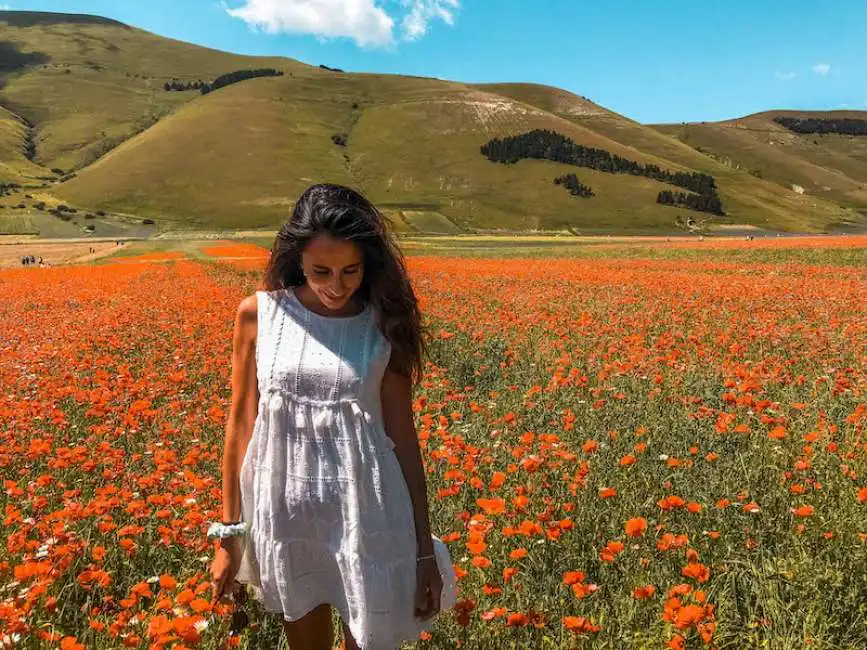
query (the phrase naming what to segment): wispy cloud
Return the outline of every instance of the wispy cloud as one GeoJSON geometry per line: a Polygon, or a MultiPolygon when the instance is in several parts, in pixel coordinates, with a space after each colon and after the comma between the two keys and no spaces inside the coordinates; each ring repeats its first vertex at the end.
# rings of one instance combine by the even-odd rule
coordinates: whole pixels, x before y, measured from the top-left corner
{"type": "Polygon", "coordinates": [[[432,21],[438,20],[453,26],[461,0],[241,0],[241,6],[230,6],[224,2],[227,13],[269,33],[288,33],[311,34],[324,39],[337,38],[351,38],[361,47],[385,47],[394,45],[398,40],[414,40],[426,34],[432,21]],[[399,21],[400,36],[395,33],[399,21]]]}
{"type": "Polygon", "coordinates": [[[460,0],[401,0],[401,4],[409,10],[402,22],[404,37],[410,40],[414,40],[426,34],[430,22],[439,19],[451,26],[455,23],[456,13],[460,5],[460,0]]]}
{"type": "Polygon", "coordinates": [[[787,72],[775,71],[775,77],[780,80],[784,81],[788,81],[795,78],[797,76],[795,72],[787,72]]]}
{"type": "Polygon", "coordinates": [[[825,76],[829,74],[832,68],[830,64],[826,63],[818,63],[812,67],[812,71],[818,75],[825,76]]]}
{"type": "Polygon", "coordinates": [[[7,11],[11,10],[11,6],[7,4],[0,4],[0,11],[7,11]]]}

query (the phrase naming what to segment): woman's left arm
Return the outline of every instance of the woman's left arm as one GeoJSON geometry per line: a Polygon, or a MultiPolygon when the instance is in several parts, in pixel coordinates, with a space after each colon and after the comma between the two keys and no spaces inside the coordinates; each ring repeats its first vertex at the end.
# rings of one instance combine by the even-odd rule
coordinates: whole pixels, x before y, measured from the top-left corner
{"type": "Polygon", "coordinates": [[[412,386],[409,378],[388,368],[382,380],[381,396],[384,425],[387,434],[395,444],[395,454],[401,467],[411,498],[413,507],[418,557],[427,556],[434,553],[431,535],[425,478],[412,410],[412,386]]]}

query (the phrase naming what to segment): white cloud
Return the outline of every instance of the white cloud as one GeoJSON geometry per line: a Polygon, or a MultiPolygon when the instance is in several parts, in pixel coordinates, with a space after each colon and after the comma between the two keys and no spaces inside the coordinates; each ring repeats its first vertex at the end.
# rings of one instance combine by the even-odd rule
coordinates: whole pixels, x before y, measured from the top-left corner
{"type": "Polygon", "coordinates": [[[826,63],[818,63],[812,67],[812,71],[818,75],[825,76],[829,74],[831,70],[831,66],[826,63]]]}
{"type": "Polygon", "coordinates": [[[411,10],[405,15],[401,25],[406,39],[413,40],[426,34],[429,23],[433,20],[439,19],[451,26],[455,21],[455,15],[460,5],[460,0],[401,0],[401,4],[411,10]]]}
{"type": "Polygon", "coordinates": [[[7,11],[11,10],[11,6],[7,4],[0,4],[0,11],[7,11]]]}
{"type": "Polygon", "coordinates": [[[334,38],[351,38],[361,47],[380,47],[392,45],[396,42],[395,26],[402,13],[401,29],[404,40],[413,40],[425,34],[430,23],[435,20],[440,20],[452,26],[461,0],[240,0],[243,5],[233,8],[223,3],[227,13],[269,33],[285,32],[311,34],[325,39],[334,38]],[[386,10],[385,3],[392,5],[395,10],[386,10]]]}
{"type": "Polygon", "coordinates": [[[792,79],[796,77],[796,73],[792,72],[785,72],[775,71],[775,77],[783,81],[787,81],[792,79]]]}

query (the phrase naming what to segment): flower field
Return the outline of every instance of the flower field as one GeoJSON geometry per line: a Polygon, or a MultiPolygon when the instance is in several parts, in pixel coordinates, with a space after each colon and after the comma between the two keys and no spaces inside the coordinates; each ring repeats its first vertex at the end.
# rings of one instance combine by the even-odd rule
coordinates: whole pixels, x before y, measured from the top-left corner
{"type": "MultiPolygon", "coordinates": [[[[809,264],[788,261],[778,249],[765,261],[731,262],[723,245],[711,257],[635,259],[612,247],[595,259],[409,257],[409,266],[428,326],[429,366],[413,405],[426,466],[433,530],[448,544],[459,578],[459,606],[442,615],[418,648],[728,648],[867,649],[867,266],[834,264],[837,249],[811,250],[809,264]]],[[[213,262],[165,256],[130,264],[0,270],[0,472],[2,476],[0,546],[0,648],[277,648],[281,625],[248,601],[249,626],[230,636],[231,605],[210,602],[208,522],[220,516],[222,443],[230,399],[231,324],[239,300],[257,288],[266,255],[238,263],[247,246],[217,251],[213,262]]]]}

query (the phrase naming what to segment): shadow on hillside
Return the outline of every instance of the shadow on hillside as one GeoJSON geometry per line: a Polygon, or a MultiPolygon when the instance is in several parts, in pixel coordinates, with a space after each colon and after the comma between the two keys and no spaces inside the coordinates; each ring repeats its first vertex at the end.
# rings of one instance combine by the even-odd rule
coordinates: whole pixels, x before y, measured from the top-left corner
{"type": "Polygon", "coordinates": [[[96,16],[77,14],[68,14],[48,12],[14,11],[0,11],[0,22],[6,22],[9,26],[20,27],[27,27],[62,24],[83,24],[106,25],[131,29],[128,25],[115,20],[96,16]]]}
{"type": "MultiPolygon", "coordinates": [[[[14,73],[30,67],[44,64],[50,61],[51,57],[44,53],[40,52],[23,52],[13,43],[5,41],[0,41],[0,91],[5,87],[8,76],[14,73]]],[[[14,109],[8,105],[0,104],[10,110],[14,109]]]]}
{"type": "Polygon", "coordinates": [[[50,61],[50,57],[42,52],[23,52],[18,48],[16,44],[6,41],[0,41],[0,90],[5,84],[5,76],[29,67],[44,64],[50,61]]]}

